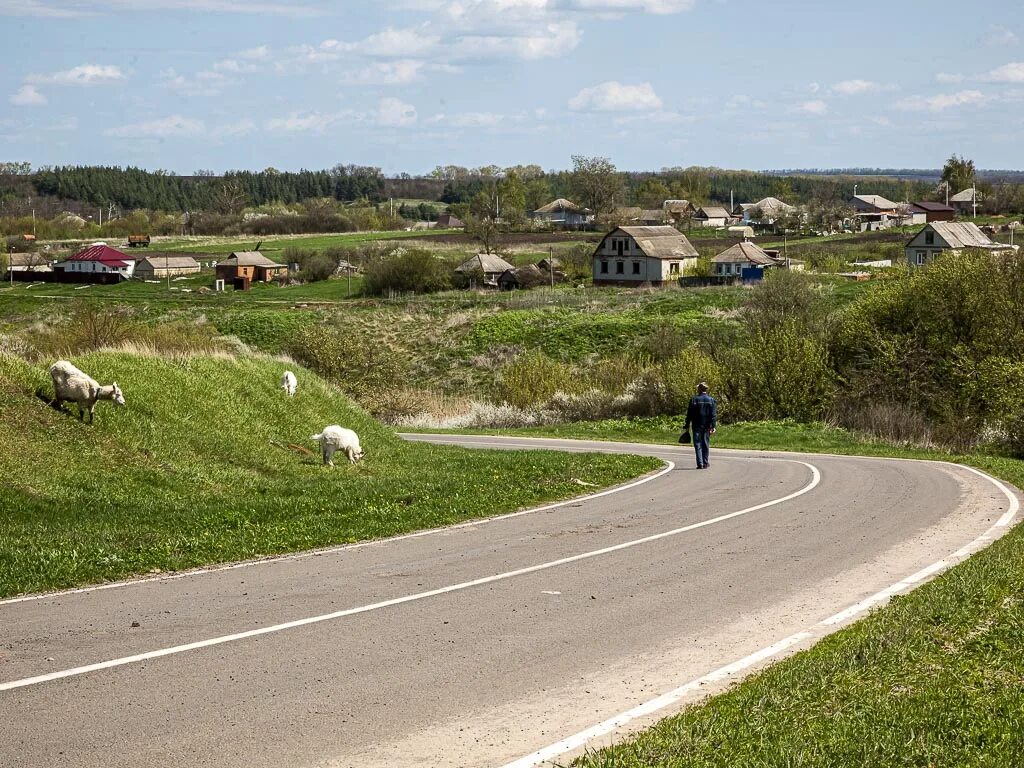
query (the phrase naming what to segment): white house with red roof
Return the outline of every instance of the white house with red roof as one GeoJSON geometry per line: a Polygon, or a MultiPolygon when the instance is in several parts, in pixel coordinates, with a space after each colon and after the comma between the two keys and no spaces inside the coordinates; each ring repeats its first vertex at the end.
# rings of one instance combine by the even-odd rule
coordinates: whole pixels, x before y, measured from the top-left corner
{"type": "Polygon", "coordinates": [[[133,274],[137,261],[136,257],[128,255],[108,246],[104,243],[96,243],[56,264],[54,269],[69,273],[94,273],[117,274],[126,279],[130,278],[133,274]]]}

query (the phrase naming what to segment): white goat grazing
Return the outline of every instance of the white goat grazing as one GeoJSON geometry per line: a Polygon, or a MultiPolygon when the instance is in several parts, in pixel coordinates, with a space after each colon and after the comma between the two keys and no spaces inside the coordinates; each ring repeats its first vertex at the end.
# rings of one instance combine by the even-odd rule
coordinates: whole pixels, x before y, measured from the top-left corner
{"type": "Polygon", "coordinates": [[[55,391],[55,405],[59,410],[65,400],[76,403],[79,408],[80,420],[84,420],[84,414],[87,410],[92,424],[95,406],[98,400],[112,400],[115,405],[124,406],[125,401],[122,391],[116,382],[106,386],[101,385],[68,361],[58,361],[49,368],[55,391]]]}
{"type": "Polygon", "coordinates": [[[320,442],[323,457],[323,461],[325,465],[334,467],[332,457],[336,451],[341,450],[346,454],[350,462],[354,463],[359,459],[363,457],[364,453],[360,446],[359,439],[355,431],[336,425],[332,425],[324,428],[320,434],[312,435],[311,440],[320,442]]]}
{"type": "Polygon", "coordinates": [[[286,370],[282,376],[280,386],[286,393],[289,397],[294,395],[297,387],[297,380],[295,375],[291,370],[286,370]]]}

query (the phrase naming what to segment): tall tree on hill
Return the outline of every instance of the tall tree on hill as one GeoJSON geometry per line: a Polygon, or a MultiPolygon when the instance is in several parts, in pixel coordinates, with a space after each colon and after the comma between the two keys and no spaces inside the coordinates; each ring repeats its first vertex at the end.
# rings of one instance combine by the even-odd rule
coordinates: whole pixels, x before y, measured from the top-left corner
{"type": "Polygon", "coordinates": [[[943,168],[941,182],[948,187],[952,195],[971,186],[974,182],[976,170],[974,162],[954,153],[946,162],[943,168]]]}
{"type": "Polygon", "coordinates": [[[592,210],[597,217],[613,212],[617,201],[622,202],[624,183],[622,176],[608,158],[572,155],[573,168],[570,178],[570,183],[576,198],[574,202],[592,210]]]}

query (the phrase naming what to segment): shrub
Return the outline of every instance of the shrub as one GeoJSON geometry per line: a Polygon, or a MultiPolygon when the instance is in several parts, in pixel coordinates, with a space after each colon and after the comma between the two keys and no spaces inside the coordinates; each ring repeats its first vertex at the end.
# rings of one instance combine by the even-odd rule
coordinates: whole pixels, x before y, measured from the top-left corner
{"type": "Polygon", "coordinates": [[[363,289],[367,294],[380,296],[395,293],[430,293],[450,289],[452,282],[452,274],[450,266],[425,249],[409,249],[399,248],[384,256],[373,260],[366,264],[364,270],[365,277],[363,289]]]}
{"type": "Polygon", "coordinates": [[[570,366],[550,359],[540,351],[534,351],[521,356],[503,368],[496,387],[498,399],[515,407],[523,409],[542,404],[549,400],[557,392],[571,392],[577,389],[570,366]]]}
{"type": "Polygon", "coordinates": [[[722,392],[723,375],[720,366],[696,345],[691,345],[672,358],[646,370],[630,391],[635,402],[635,409],[639,414],[648,416],[685,414],[689,401],[695,395],[697,383],[705,382],[719,401],[719,413],[720,419],[726,412],[726,398],[722,392]]]}
{"type": "Polygon", "coordinates": [[[350,328],[338,329],[322,325],[302,327],[286,344],[286,351],[299,362],[335,383],[342,390],[363,402],[403,383],[407,369],[406,363],[378,341],[356,332],[350,328]]]}

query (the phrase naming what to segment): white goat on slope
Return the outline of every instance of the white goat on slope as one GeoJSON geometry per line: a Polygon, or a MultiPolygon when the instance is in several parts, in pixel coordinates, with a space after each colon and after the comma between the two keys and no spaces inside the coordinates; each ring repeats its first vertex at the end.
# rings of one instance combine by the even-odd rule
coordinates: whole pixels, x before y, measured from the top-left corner
{"type": "Polygon", "coordinates": [[[100,384],[69,362],[64,360],[54,363],[49,369],[55,392],[55,406],[60,410],[64,400],[78,404],[80,420],[84,420],[84,414],[87,410],[92,424],[95,406],[98,400],[112,400],[115,405],[124,406],[125,401],[122,391],[116,382],[106,386],[100,384]]]}
{"type": "Polygon", "coordinates": [[[314,435],[309,439],[320,442],[323,458],[323,463],[328,466],[334,466],[332,458],[336,451],[341,450],[347,455],[350,463],[354,463],[359,459],[363,457],[364,453],[360,446],[359,439],[355,431],[336,425],[331,425],[324,428],[320,434],[314,435]]]}
{"type": "Polygon", "coordinates": [[[282,376],[280,386],[286,393],[290,397],[294,395],[297,387],[297,379],[294,373],[287,369],[282,376]]]}

